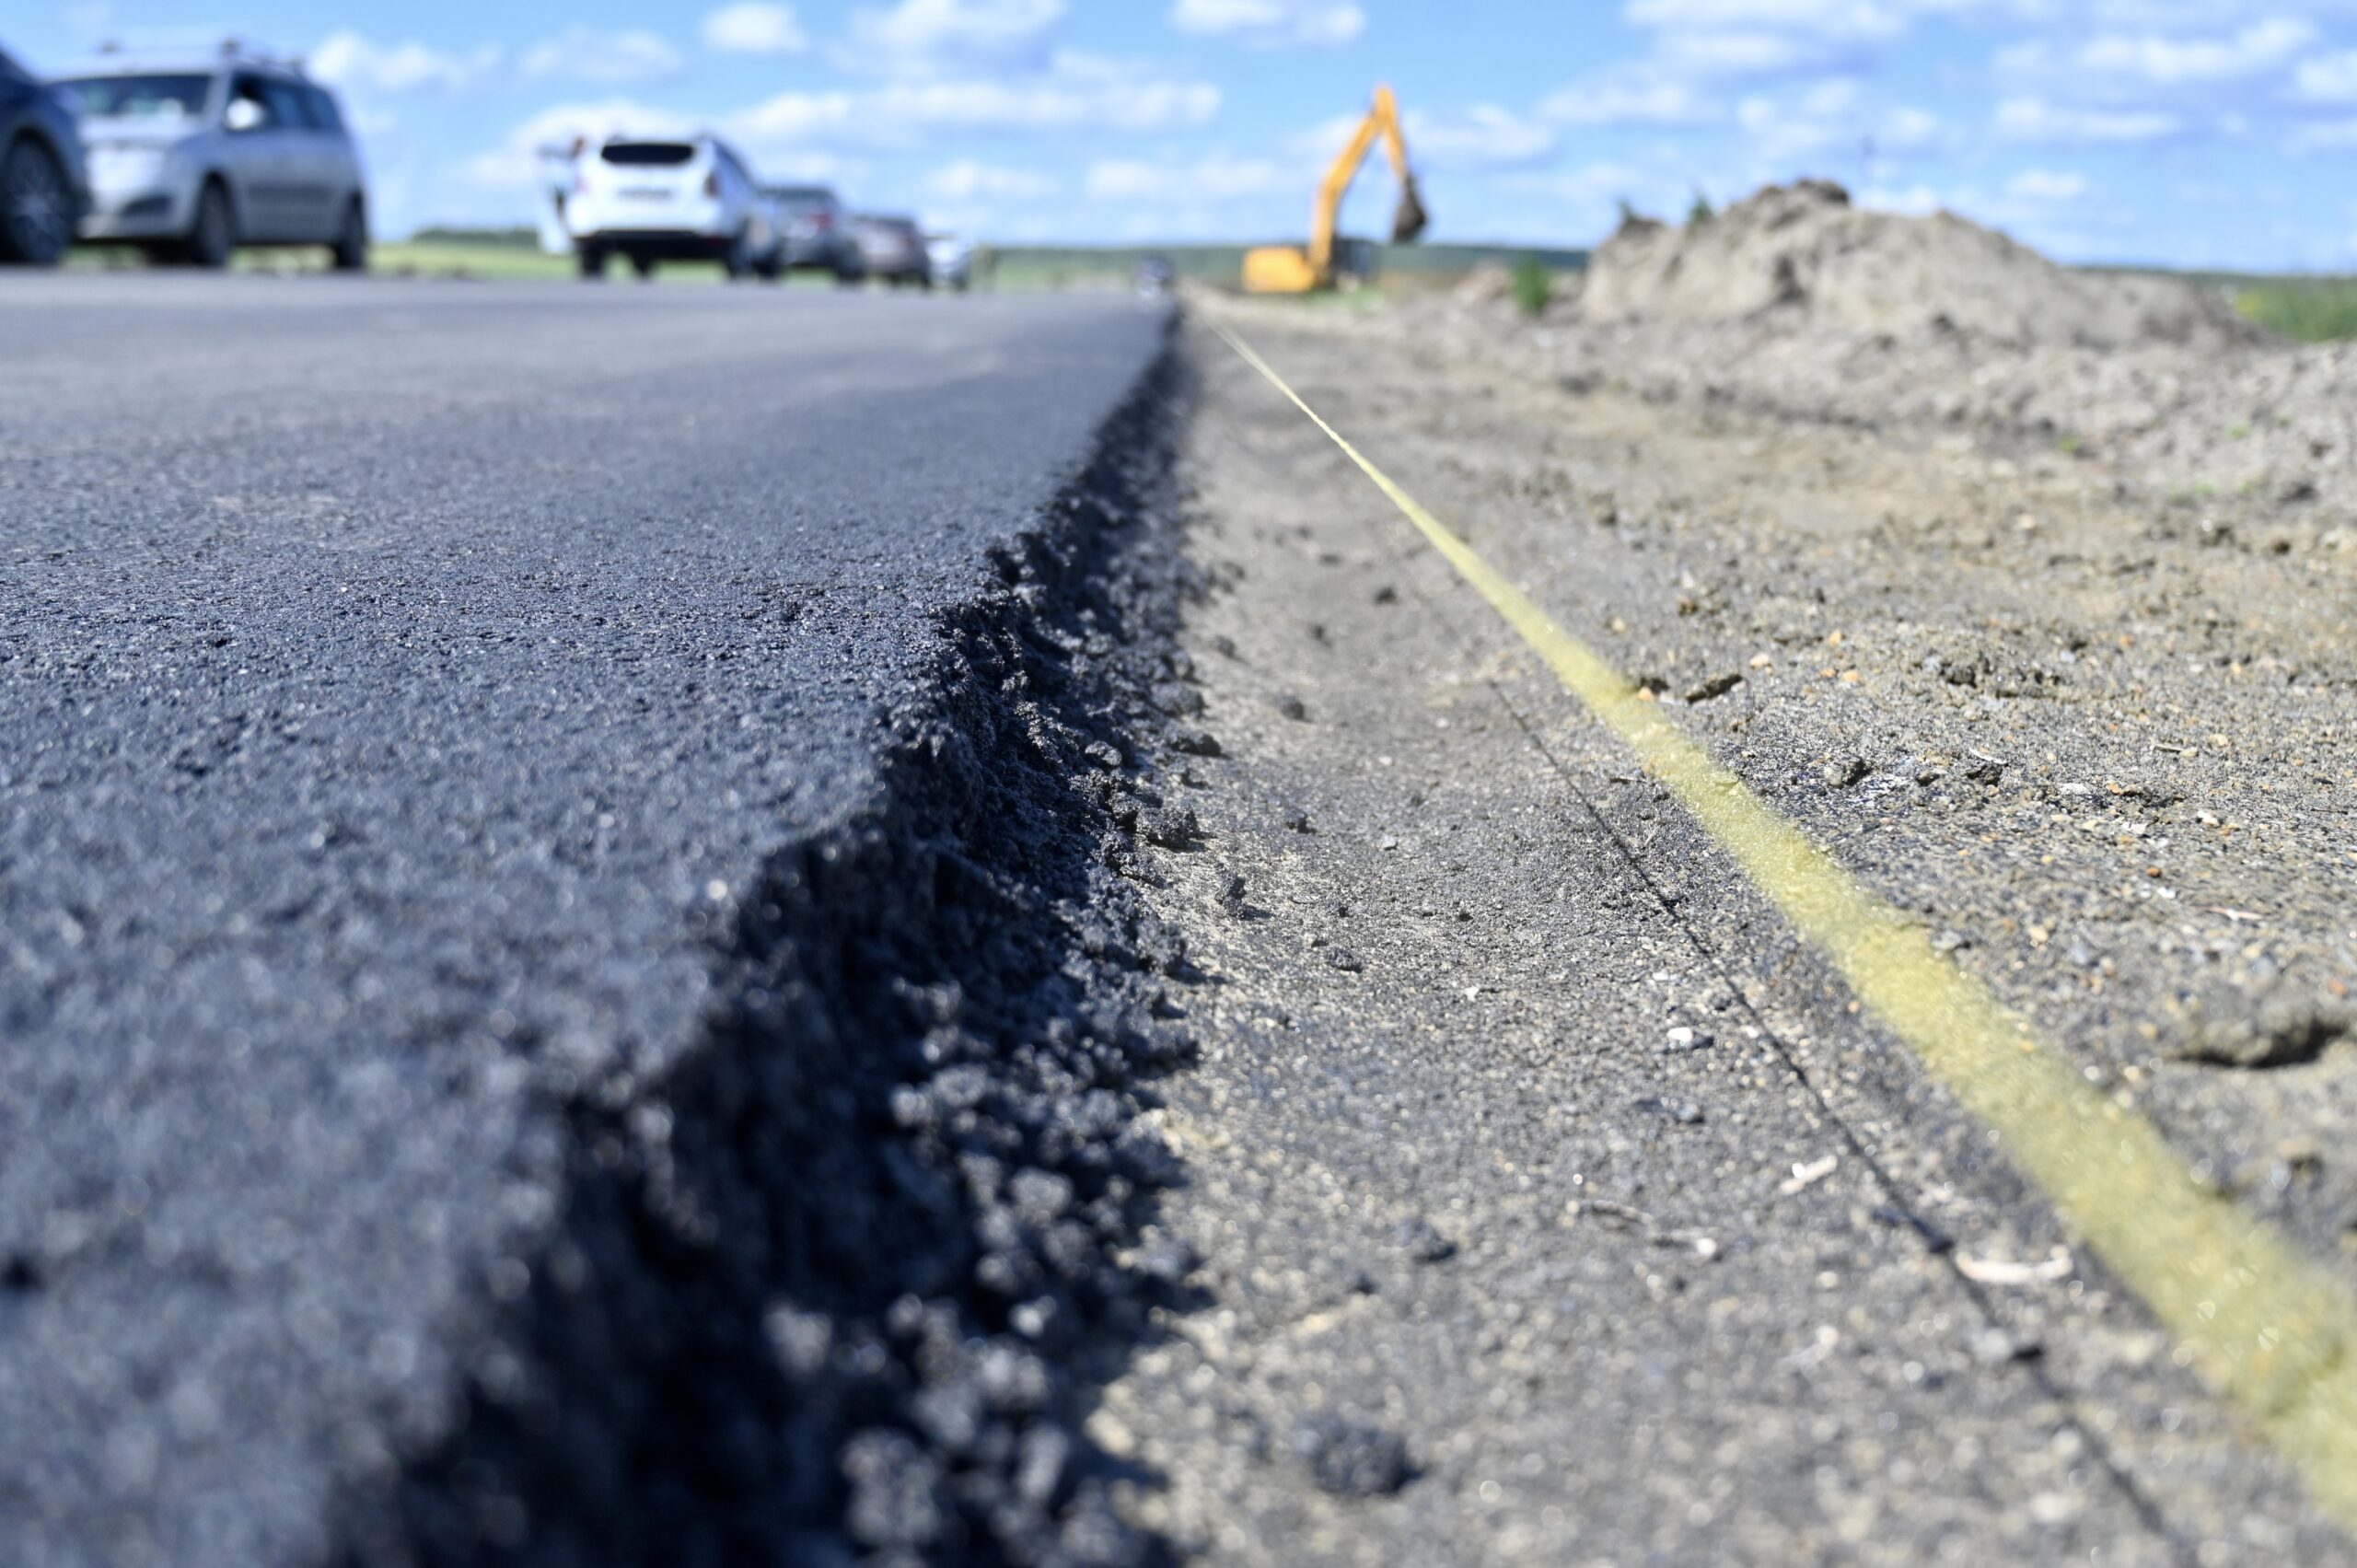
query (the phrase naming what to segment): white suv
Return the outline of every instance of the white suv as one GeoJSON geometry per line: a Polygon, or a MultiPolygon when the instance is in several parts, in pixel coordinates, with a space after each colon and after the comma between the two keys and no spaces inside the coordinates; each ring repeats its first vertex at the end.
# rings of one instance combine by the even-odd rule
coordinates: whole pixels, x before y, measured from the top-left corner
{"type": "Polygon", "coordinates": [[[232,44],[215,56],[143,59],[110,55],[52,84],[75,114],[87,152],[92,201],[79,231],[85,242],[136,244],[155,256],[218,269],[239,245],[319,244],[330,246],[339,270],[365,269],[368,247],[367,194],[357,149],[331,95],[307,78],[298,65],[249,53],[232,44]]]}
{"type": "Polygon", "coordinates": [[[624,255],[642,277],[650,276],[664,260],[718,260],[731,279],[755,274],[774,282],[784,269],[784,233],[778,207],[754,180],[734,151],[714,137],[701,135],[685,139],[616,138],[574,149],[572,188],[563,195],[562,215],[585,278],[602,277],[610,256],[624,255]]]}

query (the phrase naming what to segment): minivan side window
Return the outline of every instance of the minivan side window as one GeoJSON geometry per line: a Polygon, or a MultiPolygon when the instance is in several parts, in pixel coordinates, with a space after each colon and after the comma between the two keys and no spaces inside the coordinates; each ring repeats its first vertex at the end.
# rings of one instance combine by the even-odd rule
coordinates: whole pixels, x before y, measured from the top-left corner
{"type": "Polygon", "coordinates": [[[301,89],[309,110],[309,120],[316,129],[338,134],[343,134],[344,126],[332,96],[318,87],[307,85],[301,89]]]}
{"type": "Polygon", "coordinates": [[[312,122],[303,92],[293,84],[276,79],[266,79],[260,85],[274,127],[298,130],[311,128],[312,122]]]}

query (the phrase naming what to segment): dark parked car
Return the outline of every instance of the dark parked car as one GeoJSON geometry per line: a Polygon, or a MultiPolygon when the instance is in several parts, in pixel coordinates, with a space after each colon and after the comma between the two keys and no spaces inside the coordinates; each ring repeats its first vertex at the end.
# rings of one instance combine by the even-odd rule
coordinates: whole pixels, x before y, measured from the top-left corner
{"type": "Polygon", "coordinates": [[[73,119],[58,98],[0,50],[0,261],[50,266],[61,261],[89,203],[85,151],[73,119]]]}
{"type": "Polygon", "coordinates": [[[913,219],[902,216],[864,214],[853,221],[866,276],[883,280],[895,288],[910,284],[930,290],[934,283],[929,254],[923,234],[913,219]]]}
{"type": "Polygon", "coordinates": [[[855,283],[864,276],[865,268],[860,248],[849,217],[834,190],[824,185],[769,187],[766,193],[780,206],[784,226],[787,266],[793,270],[827,271],[842,283],[855,283]]]}

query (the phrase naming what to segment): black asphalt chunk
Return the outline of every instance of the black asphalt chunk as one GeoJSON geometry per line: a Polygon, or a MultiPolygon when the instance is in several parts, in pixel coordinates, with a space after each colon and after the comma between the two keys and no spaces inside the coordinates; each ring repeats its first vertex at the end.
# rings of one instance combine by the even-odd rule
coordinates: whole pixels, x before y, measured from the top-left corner
{"type": "Polygon", "coordinates": [[[1176,1164],[1133,1120],[1143,1077],[1184,1054],[1161,988],[1185,948],[1097,859],[1104,762],[1169,742],[1129,720],[1158,689],[1183,577],[1159,456],[1174,396],[1160,314],[1115,300],[902,302],[783,295],[69,275],[0,288],[0,1028],[11,1049],[0,1118],[0,1501],[12,1562],[42,1564],[844,1562],[874,1548],[919,1561],[1140,1563],[1161,1551],[1104,1506],[1078,1365],[1115,1365],[1166,1283],[1120,1263],[1176,1164]]]}

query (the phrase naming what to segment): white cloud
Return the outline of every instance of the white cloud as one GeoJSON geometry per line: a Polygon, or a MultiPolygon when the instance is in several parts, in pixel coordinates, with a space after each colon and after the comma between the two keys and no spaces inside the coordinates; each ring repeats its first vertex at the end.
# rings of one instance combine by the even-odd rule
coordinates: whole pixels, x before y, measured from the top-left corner
{"type": "Polygon", "coordinates": [[[490,73],[499,64],[500,51],[488,45],[464,55],[447,53],[413,41],[382,45],[355,31],[343,29],[321,42],[309,57],[309,68],[319,78],[343,87],[393,95],[424,89],[455,90],[469,86],[490,73]]]}
{"type": "Polygon", "coordinates": [[[2282,68],[2317,37],[2316,28],[2305,20],[2279,17],[2254,23],[2230,37],[2186,40],[2153,35],[2103,35],[2091,40],[2075,52],[2079,68],[2164,87],[2245,79],[2282,68]]]}
{"type": "MultiPolygon", "coordinates": [[[[1558,133],[1550,123],[1483,103],[1457,110],[1410,110],[1405,116],[1404,134],[1413,165],[1456,169],[1495,169],[1526,166],[1542,160],[1557,147],[1558,133]]],[[[1283,140],[1283,150],[1312,170],[1337,157],[1364,122],[1364,112],[1335,115],[1283,140]]],[[[1379,159],[1383,155],[1377,147],[1369,155],[1379,159]]]]}
{"type": "Polygon", "coordinates": [[[1307,189],[1301,168],[1266,158],[1245,158],[1215,155],[1200,159],[1181,162],[1154,162],[1126,159],[1100,159],[1090,166],[1086,181],[1088,195],[1105,201],[1167,203],[1215,203],[1281,194],[1300,195],[1307,189]]]}
{"type": "Polygon", "coordinates": [[[764,55],[792,55],[806,52],[809,42],[792,6],[758,0],[743,0],[711,12],[704,19],[701,32],[707,46],[719,52],[764,55]]]}
{"type": "Polygon", "coordinates": [[[1060,52],[1044,74],[1010,79],[908,80],[856,90],[790,91],[724,118],[726,132],[752,147],[813,141],[826,145],[904,145],[918,144],[939,133],[1009,132],[1044,134],[1095,131],[1143,134],[1200,129],[1217,116],[1221,91],[1210,83],[1160,77],[1122,63],[1060,52]]]}
{"type": "Polygon", "coordinates": [[[990,165],[972,159],[960,159],[936,168],[926,178],[926,189],[936,197],[951,202],[970,202],[981,198],[1004,200],[1035,200],[1053,196],[1062,189],[1060,180],[1040,171],[990,165]]]}
{"type": "Polygon", "coordinates": [[[520,66],[527,76],[537,78],[568,78],[604,83],[628,83],[656,79],[675,74],[684,63],[677,49],[656,34],[636,29],[608,33],[578,26],[532,47],[524,56],[520,66]]]}
{"type": "Polygon", "coordinates": [[[2330,151],[2344,151],[2357,147],[2357,120],[2340,120],[2312,124],[2301,128],[2291,136],[2287,144],[2287,150],[2298,154],[2330,151]]]}
{"type": "Polygon", "coordinates": [[[1671,32],[1718,29],[1809,33],[1833,39],[1882,39],[1894,36],[1905,27],[1905,7],[1866,0],[1631,0],[1624,13],[1631,24],[1671,32]]]}
{"type": "Polygon", "coordinates": [[[1589,128],[1640,127],[1683,128],[1714,124],[1726,119],[1727,109],[1717,94],[1649,69],[1637,69],[1607,75],[1564,87],[1541,101],[1538,116],[1559,125],[1589,128]]]}
{"type": "Polygon", "coordinates": [[[2021,82],[2046,85],[2074,99],[2165,96],[2193,88],[2249,81],[2282,72],[2319,37],[2313,24],[2293,17],[2258,18],[2233,33],[2195,36],[2159,32],[2105,32],[2067,48],[2049,39],[2032,39],[2000,51],[1995,61],[2000,75],[2021,82]]]}
{"type": "Polygon", "coordinates": [[[2154,110],[2104,110],[2059,106],[2034,97],[2003,99],[1997,107],[1994,122],[1997,133],[2010,139],[2026,142],[2053,143],[2140,144],[2164,140],[2183,134],[2188,128],[2185,121],[2174,113],[2154,110]]]}
{"type": "Polygon", "coordinates": [[[2022,170],[2009,180],[2005,188],[2008,194],[2025,201],[2038,203],[2067,203],[2080,201],[2088,195],[2092,188],[2087,177],[2076,172],[2033,168],[2022,170]]]}
{"type": "Polygon", "coordinates": [[[1050,32],[1065,14],[1065,0],[903,0],[888,9],[859,9],[850,17],[848,46],[836,52],[839,64],[894,75],[946,74],[1038,64],[1046,57],[1050,32]]]}
{"type": "Polygon", "coordinates": [[[1550,126],[1484,103],[1455,112],[1408,111],[1405,131],[1412,160],[1443,168],[1493,168],[1526,165],[1538,160],[1554,151],[1558,135],[1550,126]]]}
{"type": "Polygon", "coordinates": [[[2320,55],[2301,63],[2294,76],[2296,97],[2311,102],[2338,104],[2357,101],[2357,52],[2344,52],[2320,55]]]}
{"type": "Polygon", "coordinates": [[[1306,46],[1336,48],[1354,41],[1364,31],[1366,17],[1364,8],[1353,0],[1178,0],[1170,14],[1171,25],[1184,33],[1233,38],[1256,47],[1306,46]]]}
{"type": "Polygon", "coordinates": [[[1136,133],[1202,127],[1216,115],[1220,100],[1219,89],[1206,83],[1139,80],[1133,83],[1039,83],[1015,88],[997,83],[937,84],[891,90],[883,110],[888,113],[904,110],[919,124],[969,129],[1009,129],[1049,131],[1097,128],[1136,133]]]}
{"type": "Polygon", "coordinates": [[[1847,39],[1755,30],[1682,32],[1667,35],[1658,42],[1659,67],[1675,76],[1697,78],[1759,78],[1823,72],[1855,63],[1862,57],[1847,39]]]}

